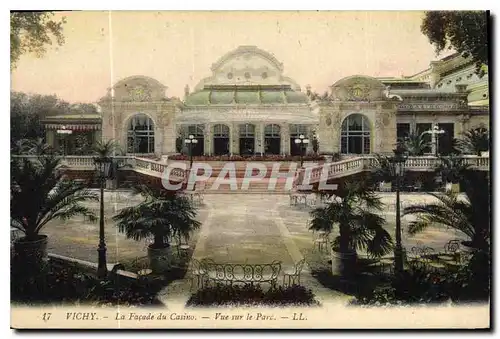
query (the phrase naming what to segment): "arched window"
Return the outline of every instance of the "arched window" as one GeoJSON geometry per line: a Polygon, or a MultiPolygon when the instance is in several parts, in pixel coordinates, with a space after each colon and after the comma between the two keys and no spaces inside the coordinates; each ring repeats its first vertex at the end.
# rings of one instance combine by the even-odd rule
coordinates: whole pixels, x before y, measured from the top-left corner
{"type": "Polygon", "coordinates": [[[341,129],[341,154],[370,154],[370,144],[371,132],[370,123],[366,117],[360,114],[351,114],[342,122],[341,129]]]}
{"type": "Polygon", "coordinates": [[[189,145],[185,143],[184,145],[185,149],[184,151],[188,154],[190,150],[194,156],[199,156],[204,154],[204,130],[205,126],[202,124],[197,124],[193,125],[188,125],[183,131],[184,137],[183,135],[183,140],[187,139],[191,134],[198,142],[195,144],[191,144],[189,145]],[[191,150],[188,148],[191,147],[191,150]]]}
{"type": "Polygon", "coordinates": [[[215,155],[222,155],[229,154],[230,129],[227,125],[223,124],[218,124],[213,126],[213,151],[215,155]]]}
{"type": "Polygon", "coordinates": [[[305,151],[304,144],[297,144],[295,143],[295,139],[300,138],[301,134],[302,135],[307,138],[308,136],[307,125],[290,124],[289,128],[290,134],[290,154],[293,155],[297,155],[304,154],[305,151]]]}
{"type": "Polygon", "coordinates": [[[127,136],[127,153],[143,154],[147,154],[154,153],[154,124],[151,118],[144,114],[140,113],[133,116],[130,120],[128,125],[127,136]]]}
{"type": "Polygon", "coordinates": [[[239,139],[240,155],[253,155],[255,151],[255,125],[251,124],[239,124],[239,139]]]}
{"type": "Polygon", "coordinates": [[[276,124],[265,125],[264,132],[264,140],[265,146],[264,150],[265,154],[280,154],[281,141],[280,126],[276,124]]]}

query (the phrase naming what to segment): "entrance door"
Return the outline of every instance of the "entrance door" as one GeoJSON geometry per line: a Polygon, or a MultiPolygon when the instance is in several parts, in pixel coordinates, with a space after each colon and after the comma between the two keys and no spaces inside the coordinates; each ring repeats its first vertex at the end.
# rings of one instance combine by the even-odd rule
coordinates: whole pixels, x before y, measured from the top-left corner
{"type": "Polygon", "coordinates": [[[239,127],[239,137],[240,155],[254,155],[255,151],[255,126],[252,124],[241,124],[239,127]]]}
{"type": "Polygon", "coordinates": [[[229,154],[229,140],[230,142],[229,133],[229,127],[223,124],[219,124],[214,126],[213,143],[214,147],[213,152],[216,155],[224,155],[229,154]]]}
{"type": "Polygon", "coordinates": [[[255,138],[252,138],[249,137],[245,138],[240,138],[240,154],[243,155],[253,155],[255,152],[255,138]]]}

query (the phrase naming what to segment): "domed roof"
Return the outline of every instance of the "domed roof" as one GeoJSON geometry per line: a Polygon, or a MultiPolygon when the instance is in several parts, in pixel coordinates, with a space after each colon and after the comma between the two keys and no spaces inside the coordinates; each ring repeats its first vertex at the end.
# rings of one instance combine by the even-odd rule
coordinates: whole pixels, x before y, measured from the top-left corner
{"type": "Polygon", "coordinates": [[[308,104],[309,98],[303,92],[294,91],[288,86],[208,86],[204,89],[193,93],[187,96],[185,100],[185,106],[215,105],[248,104],[250,105],[271,104],[308,104]]]}

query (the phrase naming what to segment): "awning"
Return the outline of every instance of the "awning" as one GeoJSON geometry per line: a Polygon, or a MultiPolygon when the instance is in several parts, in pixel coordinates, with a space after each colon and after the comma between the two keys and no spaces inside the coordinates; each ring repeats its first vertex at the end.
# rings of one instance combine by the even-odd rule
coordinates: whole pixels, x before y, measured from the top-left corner
{"type": "Polygon", "coordinates": [[[102,125],[98,124],[46,124],[43,126],[47,129],[51,129],[54,130],[63,129],[63,126],[65,130],[81,131],[85,131],[100,130],[102,125]]]}

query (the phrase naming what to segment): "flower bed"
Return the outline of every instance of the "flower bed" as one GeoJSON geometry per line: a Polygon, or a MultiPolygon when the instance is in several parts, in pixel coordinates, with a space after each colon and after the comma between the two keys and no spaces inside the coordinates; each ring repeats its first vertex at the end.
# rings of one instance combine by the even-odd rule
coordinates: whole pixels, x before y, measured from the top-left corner
{"type": "Polygon", "coordinates": [[[315,299],[311,290],[301,286],[279,287],[265,291],[258,285],[233,286],[219,285],[202,289],[193,294],[187,302],[186,306],[191,307],[238,306],[272,306],[276,307],[291,306],[318,306],[319,302],[315,299]]]}
{"type": "MultiPolygon", "coordinates": [[[[231,155],[233,156],[225,155],[219,156],[193,156],[193,161],[258,161],[292,161],[301,162],[301,156],[292,156],[270,155],[262,155],[264,156],[256,155],[251,156],[231,155]]],[[[302,157],[302,161],[323,161],[325,158],[321,155],[306,155],[302,157]]],[[[189,161],[190,157],[187,155],[173,155],[169,156],[169,160],[189,161]]]]}

